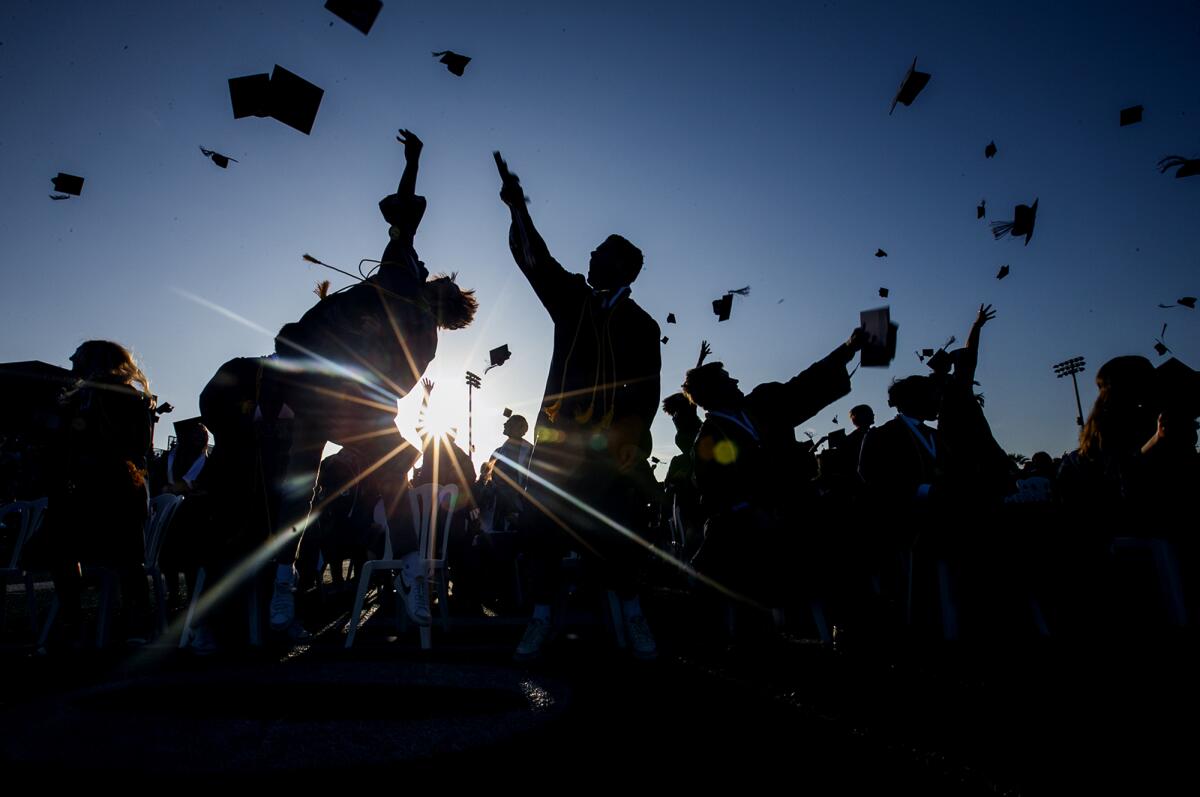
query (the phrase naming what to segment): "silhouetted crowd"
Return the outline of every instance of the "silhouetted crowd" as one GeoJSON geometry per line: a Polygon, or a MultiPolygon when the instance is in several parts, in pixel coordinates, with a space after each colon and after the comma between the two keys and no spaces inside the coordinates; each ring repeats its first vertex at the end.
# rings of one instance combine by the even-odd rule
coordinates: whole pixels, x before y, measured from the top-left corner
{"type": "Polygon", "coordinates": [[[585,578],[602,587],[614,624],[635,657],[653,659],[658,647],[640,600],[654,586],[682,589],[719,638],[745,642],[790,629],[841,645],[884,645],[915,639],[1091,639],[1119,630],[1159,634],[1194,617],[1196,552],[1187,511],[1190,491],[1200,485],[1196,373],[1174,359],[1156,368],[1145,357],[1116,356],[1095,373],[1100,393],[1080,432],[1080,448],[1055,460],[1043,451],[1020,463],[995,440],[976,390],[982,331],[996,313],[982,305],[961,348],[939,350],[925,361],[928,371],[892,381],[885,420],[863,403],[849,411],[851,430],[799,441],[795,429],[852,391],[852,361],[870,341],[861,327],[807,368],[781,358],[781,380],[743,389],[705,342],[677,392],[662,397],[659,325],[631,296],[644,259],[636,245],[614,234],[594,249],[586,277],[556,262],[534,224],[519,180],[496,155],[513,259],[553,322],[553,348],[535,424],[516,414],[504,422],[505,442],[478,466],[450,431],[419,425],[419,441],[406,440],[395,425],[396,400],[419,388],[428,407],[434,386],[421,378],[436,354],[440,331],[468,327],[478,302],[450,276],[431,275],[413,246],[426,203],[415,191],[421,139],[400,130],[407,162],[397,192],[379,202],[389,238],[376,268],[360,281],[322,297],[306,314],[279,330],[272,353],[221,364],[199,397],[200,417],[176,423],[172,447],[156,456],[150,447],[154,425],[163,411],[129,350],[113,342],[87,341],[72,355],[70,371],[20,362],[4,366],[3,483],[5,538],[16,572],[50,571],[56,606],[40,636],[50,646],[75,644],[89,632],[81,610],[81,590],[93,577],[121,595],[121,629],[129,640],[155,634],[149,576],[160,616],[173,615],[188,645],[201,652],[244,641],[246,601],[282,640],[303,641],[314,601],[357,583],[368,561],[387,559],[376,600],[395,603],[419,627],[432,625],[434,605],[465,615],[529,612],[515,655],[524,662],[539,657],[560,628],[568,587],[585,578]],[[659,408],[673,420],[677,452],[660,483],[652,470],[650,426],[659,408]],[[17,540],[18,516],[45,497],[42,527],[17,540]],[[341,450],[323,459],[328,442],[341,450]]]}

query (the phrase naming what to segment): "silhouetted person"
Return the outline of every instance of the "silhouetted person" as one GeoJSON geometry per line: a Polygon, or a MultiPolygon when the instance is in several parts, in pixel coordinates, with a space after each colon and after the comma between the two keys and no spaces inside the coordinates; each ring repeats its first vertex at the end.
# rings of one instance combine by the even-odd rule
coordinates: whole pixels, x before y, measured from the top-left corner
{"type": "Polygon", "coordinates": [[[70,359],[75,382],[60,396],[61,421],[51,460],[52,474],[46,528],[54,561],[53,576],[61,607],[60,621],[69,630],[79,628],[81,587],[78,564],[97,564],[117,569],[120,579],[126,630],[131,636],[144,636],[148,630],[148,590],[143,568],[144,550],[143,530],[148,510],[147,462],[153,429],[155,401],[146,376],[126,348],[110,341],[90,340],[81,344],[70,359]]]}
{"type": "Polygon", "coordinates": [[[1080,448],[1064,457],[1057,480],[1061,498],[1067,505],[1100,512],[1121,507],[1129,501],[1140,501],[1146,492],[1145,473],[1142,460],[1142,448],[1157,435],[1158,418],[1154,367],[1146,358],[1138,356],[1121,356],[1109,360],[1097,371],[1096,380],[1099,393],[1080,435],[1080,448]]]}
{"type": "Polygon", "coordinates": [[[503,430],[507,440],[494,451],[485,467],[487,475],[486,480],[494,500],[492,529],[504,530],[524,509],[523,491],[526,485],[528,470],[534,447],[523,438],[529,427],[527,420],[522,415],[513,415],[506,420],[503,430]]]}
{"type": "Polygon", "coordinates": [[[981,332],[984,325],[996,316],[990,305],[981,305],[969,332],[966,345],[946,355],[940,352],[930,359],[930,364],[941,383],[938,417],[938,438],[943,447],[942,460],[945,477],[943,485],[950,498],[973,506],[980,502],[995,504],[1015,490],[1015,469],[1006,452],[995,440],[985,416],[981,401],[974,393],[975,377],[981,332]]]}
{"type": "Polygon", "coordinates": [[[155,461],[151,476],[152,492],[156,495],[167,493],[179,495],[188,495],[199,482],[207,461],[207,451],[209,443],[209,431],[202,423],[197,422],[187,424],[181,429],[175,445],[155,461]]]}
{"type": "Polygon", "coordinates": [[[648,659],[657,653],[637,597],[635,562],[644,561],[643,550],[624,536],[639,533],[645,524],[646,495],[653,478],[647,461],[651,448],[650,426],[659,401],[660,357],[660,326],[630,297],[631,287],[643,265],[642,251],[624,238],[612,234],[592,252],[587,278],[567,271],[552,257],[532,222],[518,178],[510,174],[497,155],[503,179],[501,197],[511,212],[510,247],[517,264],[554,323],[554,344],[544,396],[535,429],[535,450],[531,461],[529,531],[539,541],[531,554],[538,563],[534,589],[535,613],[517,650],[519,659],[538,656],[550,632],[550,606],[556,600],[558,565],[564,547],[584,548],[581,553],[597,553],[606,560],[623,604],[634,654],[648,659]],[[608,524],[588,512],[586,506],[606,516],[608,524]]]}
{"type": "MultiPolygon", "coordinates": [[[[295,573],[292,561],[310,506],[325,443],[352,444],[373,470],[381,492],[389,497],[388,516],[397,528],[411,526],[403,489],[419,450],[402,437],[395,425],[396,401],[413,388],[436,353],[438,329],[461,329],[472,321],[477,305],[472,292],[459,289],[451,275],[430,279],[412,244],[425,209],[425,198],[414,194],[421,142],[413,133],[401,130],[407,163],[397,192],[384,198],[378,206],[389,225],[389,241],[377,271],[365,280],[322,299],[297,322],[285,325],[276,338],[276,357],[227,362],[206,388],[201,404],[203,417],[217,439],[211,467],[230,465],[231,477],[247,480],[232,485],[235,518],[253,502],[250,531],[260,539],[275,535],[277,574],[271,606],[271,628],[304,634],[294,620],[295,573]],[[225,428],[237,438],[229,441],[233,462],[218,456],[225,428]]],[[[427,602],[413,603],[427,592],[414,548],[395,552],[407,562],[400,579],[410,613],[419,624],[429,622],[427,602]]]]}
{"type": "Polygon", "coordinates": [[[839,473],[847,476],[847,484],[852,488],[860,482],[858,475],[858,466],[863,441],[870,430],[874,427],[875,416],[872,408],[865,404],[855,405],[849,412],[848,416],[853,429],[838,446],[839,458],[839,473]]]}
{"type": "Polygon", "coordinates": [[[702,425],[695,405],[681,392],[666,397],[662,403],[662,409],[671,419],[676,431],[674,441],[680,452],[670,460],[663,484],[667,503],[665,510],[674,516],[674,521],[682,527],[677,530],[681,537],[677,542],[682,543],[684,556],[689,559],[699,545],[703,532],[703,518],[700,508],[699,494],[695,486],[692,454],[696,437],[702,425]]]}
{"type": "Polygon", "coordinates": [[[795,437],[795,427],[850,391],[850,380],[845,367],[863,344],[864,334],[857,328],[845,343],[785,383],[764,383],[745,396],[720,362],[703,363],[710,349],[704,343],[697,366],[687,372],[682,390],[694,403],[707,411],[693,447],[695,479],[706,521],[703,544],[693,560],[699,570],[739,594],[777,602],[786,566],[778,555],[786,541],[782,535],[785,520],[795,517],[809,492],[796,477],[796,461],[802,450],[795,437]]]}
{"type": "Polygon", "coordinates": [[[859,474],[872,494],[886,508],[900,508],[929,498],[940,478],[939,441],[937,431],[926,425],[926,421],[936,420],[940,399],[937,383],[930,376],[911,376],[893,382],[888,391],[888,405],[898,410],[896,417],[870,431],[864,438],[859,463],[859,474]]]}

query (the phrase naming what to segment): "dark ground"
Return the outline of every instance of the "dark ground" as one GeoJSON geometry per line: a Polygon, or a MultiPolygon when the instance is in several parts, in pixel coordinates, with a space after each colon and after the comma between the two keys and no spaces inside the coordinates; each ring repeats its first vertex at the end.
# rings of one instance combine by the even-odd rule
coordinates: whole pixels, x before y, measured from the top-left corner
{"type": "Polygon", "coordinates": [[[598,617],[599,600],[579,595],[572,624],[537,666],[514,665],[509,657],[523,627],[519,618],[458,618],[449,634],[434,626],[432,651],[420,651],[415,628],[396,638],[390,619],[376,614],[361,631],[352,651],[342,648],[350,596],[333,596],[317,612],[328,623],[306,647],[270,643],[263,648],[197,658],[167,643],[97,652],[62,650],[39,656],[28,639],[22,594],[8,592],[8,623],[0,639],[0,770],[10,776],[156,774],[196,779],[265,777],[307,783],[330,777],[349,783],[370,774],[435,774],[442,782],[545,783],[550,788],[598,783],[706,785],[736,780],[742,788],[793,787],[817,791],[1026,794],[1090,791],[1156,793],[1179,791],[1191,780],[1197,739],[1196,649],[1190,637],[1122,638],[1069,646],[1053,640],[1015,644],[890,644],[882,650],[837,650],[806,639],[808,628],[731,649],[678,593],[658,592],[645,602],[660,645],[660,661],[644,665],[618,650],[598,617]]]}

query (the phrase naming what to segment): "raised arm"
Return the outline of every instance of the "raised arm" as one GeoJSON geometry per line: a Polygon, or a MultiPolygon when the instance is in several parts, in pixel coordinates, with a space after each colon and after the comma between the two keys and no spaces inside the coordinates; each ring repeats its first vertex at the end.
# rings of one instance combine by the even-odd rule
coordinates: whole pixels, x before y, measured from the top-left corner
{"type": "Polygon", "coordinates": [[[396,193],[383,198],[379,204],[381,213],[390,226],[388,243],[381,258],[380,275],[381,280],[389,290],[404,295],[414,295],[429,273],[417,256],[412,242],[425,210],[425,199],[415,194],[416,180],[423,143],[415,134],[408,130],[400,129],[396,139],[404,145],[405,167],[396,193]]]}
{"type": "Polygon", "coordinates": [[[783,404],[777,410],[783,417],[787,417],[793,426],[798,425],[814,415],[829,404],[850,392],[850,380],[845,368],[866,341],[866,332],[861,328],[856,328],[845,342],[838,346],[828,355],[785,383],[778,395],[783,404]]]}
{"type": "Polygon", "coordinates": [[[996,314],[991,305],[985,305],[981,304],[977,316],[970,329],[965,347],[958,357],[955,367],[955,377],[966,384],[969,390],[973,383],[975,371],[978,359],[978,353],[982,328],[990,320],[994,318],[996,314]]]}
{"type": "Polygon", "coordinates": [[[511,220],[509,237],[510,249],[517,264],[546,308],[552,315],[568,283],[569,274],[550,254],[544,241],[536,229],[528,210],[526,198],[517,175],[511,173],[499,152],[493,153],[502,182],[500,197],[510,210],[511,220]]]}

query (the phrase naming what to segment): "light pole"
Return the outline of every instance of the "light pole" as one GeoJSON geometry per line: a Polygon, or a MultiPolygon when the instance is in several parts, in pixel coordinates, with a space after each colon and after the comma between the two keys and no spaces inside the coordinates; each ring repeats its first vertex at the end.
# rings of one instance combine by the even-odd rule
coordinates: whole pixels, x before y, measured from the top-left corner
{"type": "Polygon", "coordinates": [[[467,370],[466,375],[466,383],[468,387],[468,451],[470,455],[474,455],[473,436],[473,389],[481,388],[481,378],[477,375],[467,370]]]}
{"type": "Polygon", "coordinates": [[[1082,411],[1076,375],[1085,370],[1085,359],[1082,357],[1075,357],[1060,363],[1053,366],[1058,379],[1070,374],[1074,387],[1077,408],[1077,426],[1083,427],[1083,422],[1082,411]]]}

